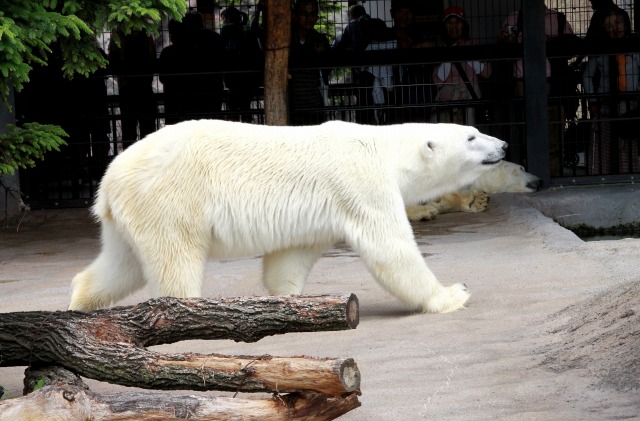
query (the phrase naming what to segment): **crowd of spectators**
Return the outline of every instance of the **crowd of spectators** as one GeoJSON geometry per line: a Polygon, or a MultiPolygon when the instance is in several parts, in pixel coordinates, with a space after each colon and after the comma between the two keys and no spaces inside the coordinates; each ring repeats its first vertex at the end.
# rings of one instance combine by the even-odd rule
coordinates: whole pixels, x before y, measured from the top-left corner
{"type": "MultiPolygon", "coordinates": [[[[347,11],[348,21],[331,42],[319,24],[322,10],[318,0],[296,0],[292,7],[288,86],[289,125],[318,124],[335,116],[331,114],[330,88],[334,69],[323,65],[332,54],[365,54],[376,51],[399,50],[425,59],[383,64],[354,66],[337,70],[349,76],[352,89],[352,119],[363,124],[388,124],[408,122],[440,122],[479,125],[493,122],[485,102],[492,99],[486,83],[495,78],[494,61],[476,59],[435,62],[429,58],[433,48],[459,49],[480,45],[479,40],[471,36],[470,16],[459,5],[443,9],[437,19],[426,25],[417,21],[417,0],[392,0],[389,9],[390,22],[371,16],[360,1],[351,0],[347,11]]],[[[205,24],[201,13],[191,11],[180,21],[169,21],[169,44],[156,51],[157,40],[145,32],[113,33],[106,54],[109,60],[108,74],[117,82],[115,114],[120,117],[116,131],[109,129],[106,117],[109,113],[104,91],[88,83],[78,90],[78,83],[51,84],[52,78],[64,79],[43,69],[36,69],[32,82],[18,99],[18,113],[25,121],[42,119],[28,95],[66,86],[68,101],[80,105],[78,113],[94,110],[95,114],[84,119],[86,128],[80,134],[74,126],[71,143],[79,145],[74,152],[81,161],[93,156],[102,162],[163,125],[199,118],[222,118],[253,122],[263,83],[264,43],[264,4],[259,2],[252,17],[234,6],[221,10],[218,31],[205,24]]],[[[577,89],[564,78],[580,69],[578,80],[587,105],[582,115],[591,119],[587,154],[589,174],[638,173],[638,136],[630,123],[638,114],[639,53],[563,58],[547,59],[550,162],[553,176],[562,175],[565,122],[576,118],[576,107],[567,108],[565,88],[577,89]]],[[[593,11],[588,30],[582,41],[610,45],[632,37],[629,15],[611,0],[591,0],[593,11]]],[[[545,35],[548,42],[576,36],[564,14],[545,6],[545,35]]],[[[496,33],[496,43],[522,44],[522,12],[513,10],[496,33]]],[[[512,60],[508,80],[500,81],[500,88],[516,99],[523,96],[524,68],[522,60],[512,60]]],[[[62,116],[59,123],[69,126],[62,116]]]]}

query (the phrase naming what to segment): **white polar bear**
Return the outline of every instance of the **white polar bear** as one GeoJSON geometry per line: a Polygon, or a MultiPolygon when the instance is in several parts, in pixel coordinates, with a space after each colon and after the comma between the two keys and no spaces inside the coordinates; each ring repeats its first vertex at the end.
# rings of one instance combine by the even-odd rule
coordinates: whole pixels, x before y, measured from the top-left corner
{"type": "Polygon", "coordinates": [[[438,214],[457,212],[483,212],[487,207],[489,198],[487,194],[500,193],[522,193],[538,191],[542,185],[542,180],[533,174],[529,173],[520,165],[504,160],[483,174],[464,190],[446,194],[433,201],[406,207],[408,218],[412,221],[433,219],[438,214]]]}
{"type": "Polygon", "coordinates": [[[462,308],[470,295],[462,282],[444,288],[427,266],[415,242],[404,206],[427,200],[467,185],[500,162],[508,144],[470,127],[448,124],[410,124],[390,126],[366,126],[336,121],[317,126],[279,127],[210,120],[185,122],[164,128],[136,143],[114,159],[102,179],[93,212],[101,222],[102,251],[95,261],[73,279],[70,309],[84,311],[107,306],[149,283],[158,295],[184,297],[200,296],[206,259],[264,254],[263,280],[270,294],[301,294],[309,271],[325,249],[343,239],[359,254],[379,284],[402,301],[425,312],[447,312],[462,308]]]}

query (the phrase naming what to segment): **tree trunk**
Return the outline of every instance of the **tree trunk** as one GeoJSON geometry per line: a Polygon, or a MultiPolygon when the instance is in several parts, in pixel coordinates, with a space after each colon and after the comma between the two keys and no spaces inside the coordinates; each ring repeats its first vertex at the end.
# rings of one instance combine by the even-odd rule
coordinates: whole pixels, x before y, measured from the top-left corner
{"type": "Polygon", "coordinates": [[[265,117],[267,125],[287,125],[288,121],[287,91],[288,77],[288,66],[289,48],[291,36],[291,2],[287,0],[270,0],[265,2],[266,8],[265,12],[267,35],[265,53],[265,78],[264,82],[265,98],[265,117]]]}
{"type": "Polygon", "coordinates": [[[78,386],[66,385],[64,386],[47,386],[25,397],[0,402],[0,421],[74,421],[99,420],[120,421],[124,420],[139,421],[152,420],[156,421],[199,420],[261,420],[280,421],[301,419],[308,420],[332,420],[347,412],[360,406],[356,393],[352,393],[343,398],[314,394],[299,394],[277,395],[270,399],[240,399],[216,397],[212,398],[192,395],[175,395],[164,393],[132,392],[104,395],[97,394],[78,386]]]}
{"type": "Polygon", "coordinates": [[[236,356],[189,354],[164,354],[148,351],[143,347],[192,339],[229,339],[252,342],[265,336],[284,333],[350,329],[358,325],[358,303],[355,295],[334,295],[330,296],[304,296],[203,299],[158,298],[134,306],[105,309],[88,313],[74,312],[25,312],[0,314],[0,366],[27,365],[31,367],[59,365],[85,377],[135,387],[161,389],[221,390],[247,392],[293,392],[312,391],[334,396],[359,390],[360,376],[357,366],[351,358],[317,359],[304,357],[236,356]]]}

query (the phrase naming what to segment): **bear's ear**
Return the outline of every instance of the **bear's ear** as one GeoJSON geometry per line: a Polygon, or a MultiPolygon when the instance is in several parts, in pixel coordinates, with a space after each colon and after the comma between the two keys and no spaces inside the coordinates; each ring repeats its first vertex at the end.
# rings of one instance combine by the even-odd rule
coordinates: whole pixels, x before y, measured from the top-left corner
{"type": "Polygon", "coordinates": [[[422,145],[422,151],[423,157],[427,158],[431,158],[434,154],[434,143],[431,141],[424,141],[422,145]]]}

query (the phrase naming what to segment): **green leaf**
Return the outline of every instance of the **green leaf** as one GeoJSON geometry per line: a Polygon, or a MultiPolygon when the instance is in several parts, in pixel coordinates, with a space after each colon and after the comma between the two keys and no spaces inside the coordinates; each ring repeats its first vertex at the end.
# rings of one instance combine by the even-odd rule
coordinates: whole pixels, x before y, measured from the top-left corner
{"type": "Polygon", "coordinates": [[[45,386],[46,382],[45,378],[40,378],[36,384],[35,385],[33,389],[33,391],[36,391],[40,389],[45,386]]]}

